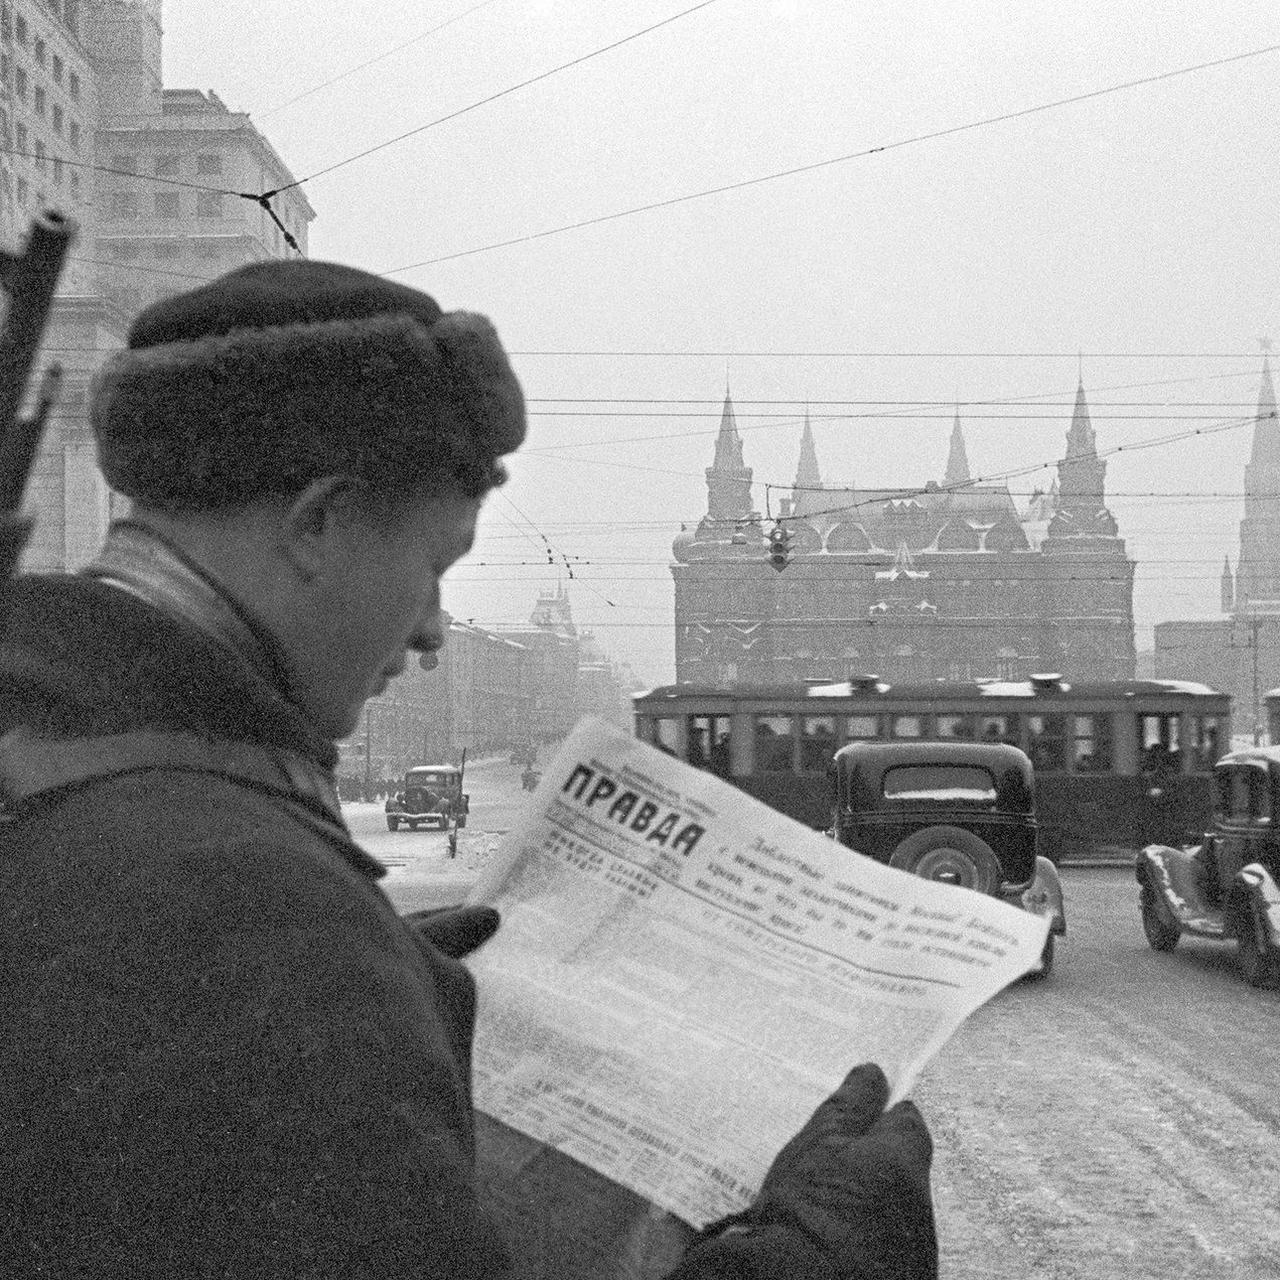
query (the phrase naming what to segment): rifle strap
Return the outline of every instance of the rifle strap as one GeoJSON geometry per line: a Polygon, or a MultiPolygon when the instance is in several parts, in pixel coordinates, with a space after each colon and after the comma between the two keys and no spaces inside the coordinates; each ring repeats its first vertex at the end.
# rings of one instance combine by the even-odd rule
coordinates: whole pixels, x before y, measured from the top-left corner
{"type": "Polygon", "coordinates": [[[316,833],[341,846],[348,859],[354,850],[360,854],[360,869],[378,877],[386,871],[379,862],[354,846],[343,818],[336,788],[330,775],[315,763],[296,753],[255,744],[213,740],[181,731],[145,731],[77,738],[44,738],[23,727],[0,736],[0,787],[10,808],[111,778],[157,770],[218,777],[271,795],[316,833]]]}

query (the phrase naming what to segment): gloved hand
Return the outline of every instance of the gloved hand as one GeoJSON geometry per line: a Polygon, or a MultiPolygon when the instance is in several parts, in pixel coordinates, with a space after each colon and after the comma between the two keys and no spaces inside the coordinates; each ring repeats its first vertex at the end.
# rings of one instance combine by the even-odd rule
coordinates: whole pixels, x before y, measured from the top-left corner
{"type": "Polygon", "coordinates": [[[500,923],[500,915],[495,908],[484,906],[456,906],[411,912],[402,917],[419,936],[424,938],[446,955],[460,959],[475,950],[496,933],[500,923]]]}
{"type": "Polygon", "coordinates": [[[746,1210],[705,1229],[707,1275],[837,1276],[841,1280],[937,1280],[938,1250],[929,1179],[933,1140],[915,1104],[903,1102],[885,1112],[889,1084],[879,1066],[864,1064],[854,1069],[775,1159],[753,1204],[746,1210]],[[712,1252],[741,1253],[742,1267],[722,1266],[712,1252]]]}

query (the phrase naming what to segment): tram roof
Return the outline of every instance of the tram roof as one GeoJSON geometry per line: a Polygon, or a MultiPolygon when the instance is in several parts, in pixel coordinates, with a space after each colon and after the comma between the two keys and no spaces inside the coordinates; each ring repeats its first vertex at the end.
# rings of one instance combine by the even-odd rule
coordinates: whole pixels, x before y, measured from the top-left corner
{"type": "Polygon", "coordinates": [[[961,681],[928,681],[893,683],[870,679],[828,683],[742,684],[730,687],[682,683],[660,686],[634,696],[636,701],[654,701],[694,698],[799,701],[808,698],[851,698],[874,695],[886,699],[944,702],[989,699],[1050,699],[1064,697],[1095,700],[1138,699],[1172,696],[1227,699],[1228,695],[1198,682],[1173,680],[1072,681],[1048,676],[1024,680],[980,679],[961,681]]]}

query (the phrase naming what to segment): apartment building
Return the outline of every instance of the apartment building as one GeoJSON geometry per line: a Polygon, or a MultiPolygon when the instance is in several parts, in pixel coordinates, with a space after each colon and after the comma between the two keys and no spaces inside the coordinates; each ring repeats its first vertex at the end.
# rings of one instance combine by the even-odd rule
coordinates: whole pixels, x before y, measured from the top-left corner
{"type": "MultiPolygon", "coordinates": [[[[90,219],[93,202],[93,135],[97,112],[96,80],[84,39],[82,0],[2,0],[0,14],[0,243],[11,249],[19,245],[33,212],[46,207],[58,208],[82,222],[90,219]]],[[[94,267],[77,255],[64,272],[63,292],[82,294],[92,292],[94,267]]]]}
{"type": "Polygon", "coordinates": [[[26,495],[36,526],[23,564],[32,571],[75,570],[96,555],[110,517],[123,507],[98,470],[86,409],[92,377],[111,351],[123,345],[131,317],[150,303],[248,262],[307,253],[308,224],[316,215],[300,188],[290,188],[271,202],[280,224],[259,202],[245,197],[290,186],[294,176],[246,113],[231,111],[214,92],[162,87],[162,0],[0,0],[0,135],[13,142],[0,144],[0,238],[12,248],[21,238],[33,212],[49,205],[75,217],[80,234],[62,278],[42,356],[64,365],[64,386],[26,495]]]}

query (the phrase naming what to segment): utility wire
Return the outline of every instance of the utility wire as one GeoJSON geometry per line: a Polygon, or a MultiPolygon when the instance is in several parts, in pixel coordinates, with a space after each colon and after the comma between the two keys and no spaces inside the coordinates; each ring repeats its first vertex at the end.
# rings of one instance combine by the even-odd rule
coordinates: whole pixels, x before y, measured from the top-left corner
{"type": "Polygon", "coordinates": [[[269,198],[328,174],[416,135],[569,69],[582,64],[709,6],[718,0],[703,0],[691,7],[620,39],[504,89],[369,148],[265,194],[269,198]]]}
{"type": "Polygon", "coordinates": [[[1273,53],[1280,50],[1280,43],[1136,79],[1029,107],[982,118],[800,166],[620,210],[549,229],[435,257],[380,273],[390,275],[541,239],[578,229],[814,171],[881,153],[1017,119],[1131,89],[1273,53]]]}
{"type": "Polygon", "coordinates": [[[508,355],[526,357],[714,358],[718,359],[755,358],[956,359],[964,358],[1017,359],[1068,359],[1074,363],[1082,359],[1235,359],[1256,358],[1257,353],[1237,352],[1079,351],[970,351],[940,350],[936,351],[850,350],[703,350],[681,349],[652,350],[632,349],[559,349],[521,350],[511,349],[508,355]]]}
{"type": "Polygon", "coordinates": [[[262,120],[287,108],[418,43],[460,21],[464,18],[492,4],[496,0],[484,0],[463,12],[375,56],[345,70],[319,84],[296,95],[281,103],[262,112],[255,113],[258,119],[262,120]]]}

